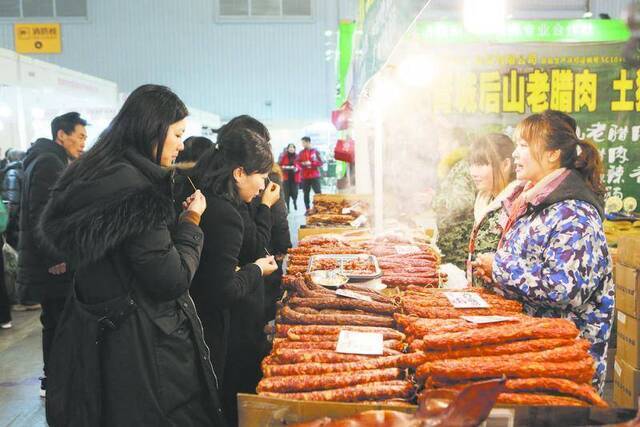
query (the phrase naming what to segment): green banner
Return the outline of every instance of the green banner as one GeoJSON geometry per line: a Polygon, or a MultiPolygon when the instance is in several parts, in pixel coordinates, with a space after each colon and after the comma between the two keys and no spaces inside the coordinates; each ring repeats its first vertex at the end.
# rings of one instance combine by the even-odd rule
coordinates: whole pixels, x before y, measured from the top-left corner
{"type": "Polygon", "coordinates": [[[347,78],[350,70],[353,50],[353,38],[356,26],[355,22],[340,22],[339,26],[338,41],[338,61],[337,65],[338,85],[338,91],[336,99],[336,107],[340,107],[346,99],[349,93],[350,88],[347,78]]]}
{"type": "Polygon", "coordinates": [[[630,31],[624,22],[620,20],[601,20],[577,19],[575,20],[508,20],[502,29],[494,34],[479,35],[466,32],[462,23],[457,21],[423,21],[417,23],[414,34],[430,42],[460,43],[481,42],[507,43],[544,42],[568,43],[577,42],[617,42],[626,41],[630,36],[630,31]]]}
{"type": "Polygon", "coordinates": [[[578,136],[594,141],[598,145],[606,167],[604,180],[610,195],[640,197],[640,73],[638,69],[626,66],[621,54],[623,43],[546,43],[541,44],[507,44],[447,50],[425,48],[423,54],[434,54],[434,67],[447,72],[438,72],[420,100],[420,108],[430,115],[441,117],[452,126],[459,126],[472,133],[499,131],[511,134],[516,124],[527,115],[551,109],[567,112],[578,121],[578,136]]]}

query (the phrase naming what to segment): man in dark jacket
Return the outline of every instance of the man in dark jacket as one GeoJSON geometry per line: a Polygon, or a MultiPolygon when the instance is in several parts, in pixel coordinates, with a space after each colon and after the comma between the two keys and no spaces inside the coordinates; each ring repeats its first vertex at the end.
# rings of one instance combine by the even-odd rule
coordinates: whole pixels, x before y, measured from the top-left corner
{"type": "Polygon", "coordinates": [[[37,140],[28,151],[24,163],[24,179],[21,197],[19,251],[17,282],[18,298],[23,310],[37,308],[38,303],[42,304],[41,322],[43,326],[43,351],[44,373],[41,386],[41,397],[45,395],[47,368],[47,359],[57,323],[62,312],[72,279],[63,260],[53,259],[43,250],[40,240],[36,235],[36,227],[40,216],[49,198],[50,189],[70,162],[80,156],[84,149],[87,136],[85,127],[87,123],[78,113],[72,112],[54,118],[51,124],[53,141],[43,138],[37,140]]]}

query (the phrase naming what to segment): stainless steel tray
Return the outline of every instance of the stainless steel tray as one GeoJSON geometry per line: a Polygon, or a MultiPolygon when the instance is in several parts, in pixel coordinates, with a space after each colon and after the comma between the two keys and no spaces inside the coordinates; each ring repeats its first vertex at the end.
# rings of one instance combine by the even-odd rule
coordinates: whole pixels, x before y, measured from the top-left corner
{"type": "Polygon", "coordinates": [[[357,281],[364,280],[370,280],[382,277],[382,271],[380,268],[376,256],[365,254],[322,254],[320,255],[312,255],[310,258],[309,265],[306,272],[310,272],[314,270],[313,266],[318,260],[327,259],[335,260],[339,262],[339,266],[338,270],[344,275],[348,277],[351,280],[357,281]],[[343,268],[345,261],[353,260],[356,259],[360,259],[367,260],[373,264],[376,272],[367,275],[359,274],[352,274],[343,268]]]}

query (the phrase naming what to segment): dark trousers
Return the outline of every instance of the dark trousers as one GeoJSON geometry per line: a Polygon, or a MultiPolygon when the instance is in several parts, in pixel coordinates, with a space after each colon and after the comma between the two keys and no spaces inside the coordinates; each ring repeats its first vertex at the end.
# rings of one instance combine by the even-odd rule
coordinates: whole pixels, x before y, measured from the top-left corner
{"type": "Polygon", "coordinates": [[[284,180],[283,185],[285,198],[287,210],[290,210],[290,206],[289,202],[290,198],[293,200],[294,210],[297,210],[298,184],[295,181],[295,180],[289,179],[285,181],[284,180]]]}
{"type": "Polygon", "coordinates": [[[303,180],[303,186],[304,200],[305,206],[307,210],[311,208],[310,196],[310,192],[312,188],[315,194],[321,194],[320,178],[314,178],[310,179],[303,180]]]}
{"type": "Polygon", "coordinates": [[[45,295],[42,299],[41,303],[42,309],[40,319],[43,327],[42,336],[43,359],[44,365],[44,370],[45,378],[47,375],[47,362],[51,349],[57,325],[62,314],[66,301],[66,297],[50,297],[45,295]]]}
{"type": "MultiPolygon", "coordinates": [[[[4,266],[4,262],[3,253],[0,247],[0,323],[6,323],[11,321],[11,306],[8,293],[6,287],[5,283],[4,266]]],[[[1,244],[1,238],[0,241],[1,244]]]]}

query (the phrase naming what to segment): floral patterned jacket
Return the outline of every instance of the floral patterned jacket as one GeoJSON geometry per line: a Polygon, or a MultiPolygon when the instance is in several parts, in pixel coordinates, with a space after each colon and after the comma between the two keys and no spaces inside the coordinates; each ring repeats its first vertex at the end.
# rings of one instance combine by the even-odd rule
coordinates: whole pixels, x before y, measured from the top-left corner
{"type": "Polygon", "coordinates": [[[527,314],[538,317],[559,317],[571,319],[577,326],[582,337],[592,342],[590,352],[596,362],[593,384],[601,394],[605,380],[607,347],[611,328],[614,303],[614,290],[611,259],[603,230],[601,205],[594,194],[589,191],[579,175],[573,170],[554,192],[536,206],[529,205],[525,214],[518,218],[506,232],[494,259],[493,274],[495,290],[510,298],[522,301],[527,314]]]}

